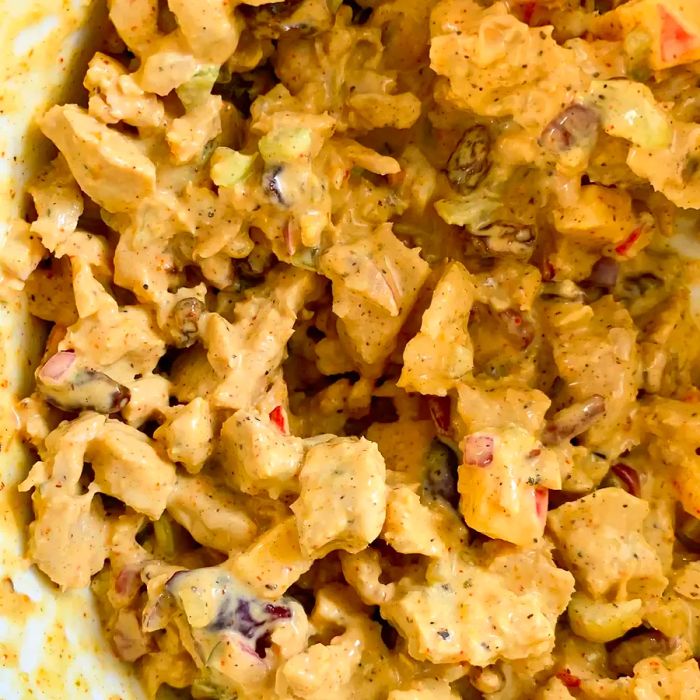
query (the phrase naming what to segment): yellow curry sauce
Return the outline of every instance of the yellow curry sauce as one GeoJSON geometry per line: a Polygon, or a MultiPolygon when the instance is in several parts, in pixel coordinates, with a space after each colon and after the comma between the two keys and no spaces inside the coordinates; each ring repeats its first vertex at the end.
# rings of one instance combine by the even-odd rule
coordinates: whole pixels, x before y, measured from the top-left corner
{"type": "Polygon", "coordinates": [[[28,554],[60,589],[92,587],[116,655],[136,666],[149,696],[160,698],[363,700],[700,698],[700,405],[700,334],[690,304],[698,268],[675,253],[673,237],[700,224],[700,6],[691,0],[527,1],[294,0],[240,4],[222,0],[111,0],[110,29],[84,76],[85,102],[51,107],[38,122],[59,153],[29,186],[35,212],[14,227],[0,260],[5,283],[24,287],[32,314],[52,324],[33,393],[18,405],[22,434],[38,458],[20,489],[33,494],[28,554]]]}

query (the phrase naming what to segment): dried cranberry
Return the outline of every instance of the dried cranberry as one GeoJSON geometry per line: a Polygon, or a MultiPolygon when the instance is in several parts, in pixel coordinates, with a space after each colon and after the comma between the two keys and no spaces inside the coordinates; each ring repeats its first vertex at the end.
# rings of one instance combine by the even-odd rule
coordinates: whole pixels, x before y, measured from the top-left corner
{"type": "Polygon", "coordinates": [[[641,484],[638,472],[633,468],[623,463],[617,463],[611,466],[611,470],[616,477],[620,480],[624,489],[634,496],[639,497],[641,490],[641,484]]]}
{"type": "Polygon", "coordinates": [[[274,619],[290,619],[292,615],[291,609],[283,605],[275,604],[265,604],[264,611],[274,619]]]}

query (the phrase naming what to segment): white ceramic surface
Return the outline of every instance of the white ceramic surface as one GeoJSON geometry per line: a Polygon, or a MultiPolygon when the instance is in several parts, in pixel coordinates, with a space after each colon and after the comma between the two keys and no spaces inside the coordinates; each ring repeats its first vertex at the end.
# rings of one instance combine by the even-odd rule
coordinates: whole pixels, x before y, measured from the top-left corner
{"type": "MultiPolygon", "coordinates": [[[[0,279],[0,489],[0,700],[83,700],[138,700],[144,696],[129,669],[114,658],[102,633],[89,592],[61,594],[24,559],[25,531],[30,513],[28,499],[17,493],[16,485],[26,475],[29,457],[14,433],[16,422],[12,408],[16,397],[27,393],[43,335],[42,328],[28,317],[21,298],[0,279]]],[[[104,0],[0,0],[0,199],[0,245],[11,221],[22,214],[27,200],[22,194],[26,180],[51,156],[51,148],[34,127],[34,119],[52,103],[79,98],[81,78],[106,16],[104,0]]]]}

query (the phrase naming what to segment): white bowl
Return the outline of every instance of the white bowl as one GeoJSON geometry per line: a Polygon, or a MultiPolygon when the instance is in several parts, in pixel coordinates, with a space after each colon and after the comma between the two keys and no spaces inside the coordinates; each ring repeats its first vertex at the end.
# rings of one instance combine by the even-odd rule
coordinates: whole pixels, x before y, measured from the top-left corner
{"type": "MultiPolygon", "coordinates": [[[[11,289],[0,279],[0,386],[0,700],[78,700],[83,697],[98,700],[139,700],[145,696],[131,668],[115,658],[100,626],[92,596],[88,591],[60,593],[24,557],[26,528],[30,520],[31,509],[28,497],[18,493],[16,485],[25,477],[31,457],[15,434],[17,422],[12,408],[16,397],[30,392],[33,369],[41,352],[44,335],[41,325],[30,318],[20,292],[11,289]]],[[[11,221],[23,215],[27,200],[23,193],[27,181],[54,151],[34,126],[34,119],[52,104],[71,100],[79,90],[82,77],[106,17],[106,0],[0,0],[0,38],[4,46],[0,55],[0,246],[11,221]]],[[[700,258],[700,245],[696,236],[686,235],[678,238],[677,246],[693,257],[700,258]]],[[[695,309],[700,313],[700,287],[694,290],[695,309]]]]}
{"type": "MultiPolygon", "coordinates": [[[[92,597],[88,591],[60,594],[24,557],[26,527],[31,513],[29,499],[17,492],[16,486],[26,473],[30,456],[15,434],[16,420],[13,410],[15,396],[28,393],[44,335],[41,326],[30,319],[21,296],[0,279],[0,341],[3,352],[0,356],[0,699],[77,700],[88,697],[97,700],[140,700],[144,695],[131,669],[116,659],[102,633],[92,597]]],[[[0,0],[0,37],[3,47],[0,56],[0,245],[4,241],[9,223],[23,214],[26,199],[23,193],[26,181],[51,154],[52,148],[34,126],[34,118],[53,103],[66,101],[76,92],[106,15],[105,0],[0,0]]]]}

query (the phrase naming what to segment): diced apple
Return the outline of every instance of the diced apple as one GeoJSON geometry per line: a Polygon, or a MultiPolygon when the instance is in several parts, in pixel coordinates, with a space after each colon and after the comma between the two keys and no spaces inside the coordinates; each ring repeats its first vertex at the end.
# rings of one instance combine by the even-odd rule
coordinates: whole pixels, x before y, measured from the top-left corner
{"type": "Polygon", "coordinates": [[[635,2],[629,2],[615,10],[623,35],[629,35],[632,31],[639,30],[646,32],[650,38],[649,64],[652,69],[659,70],[689,63],[700,59],[700,4],[695,0],[639,0],[635,2]]]}

